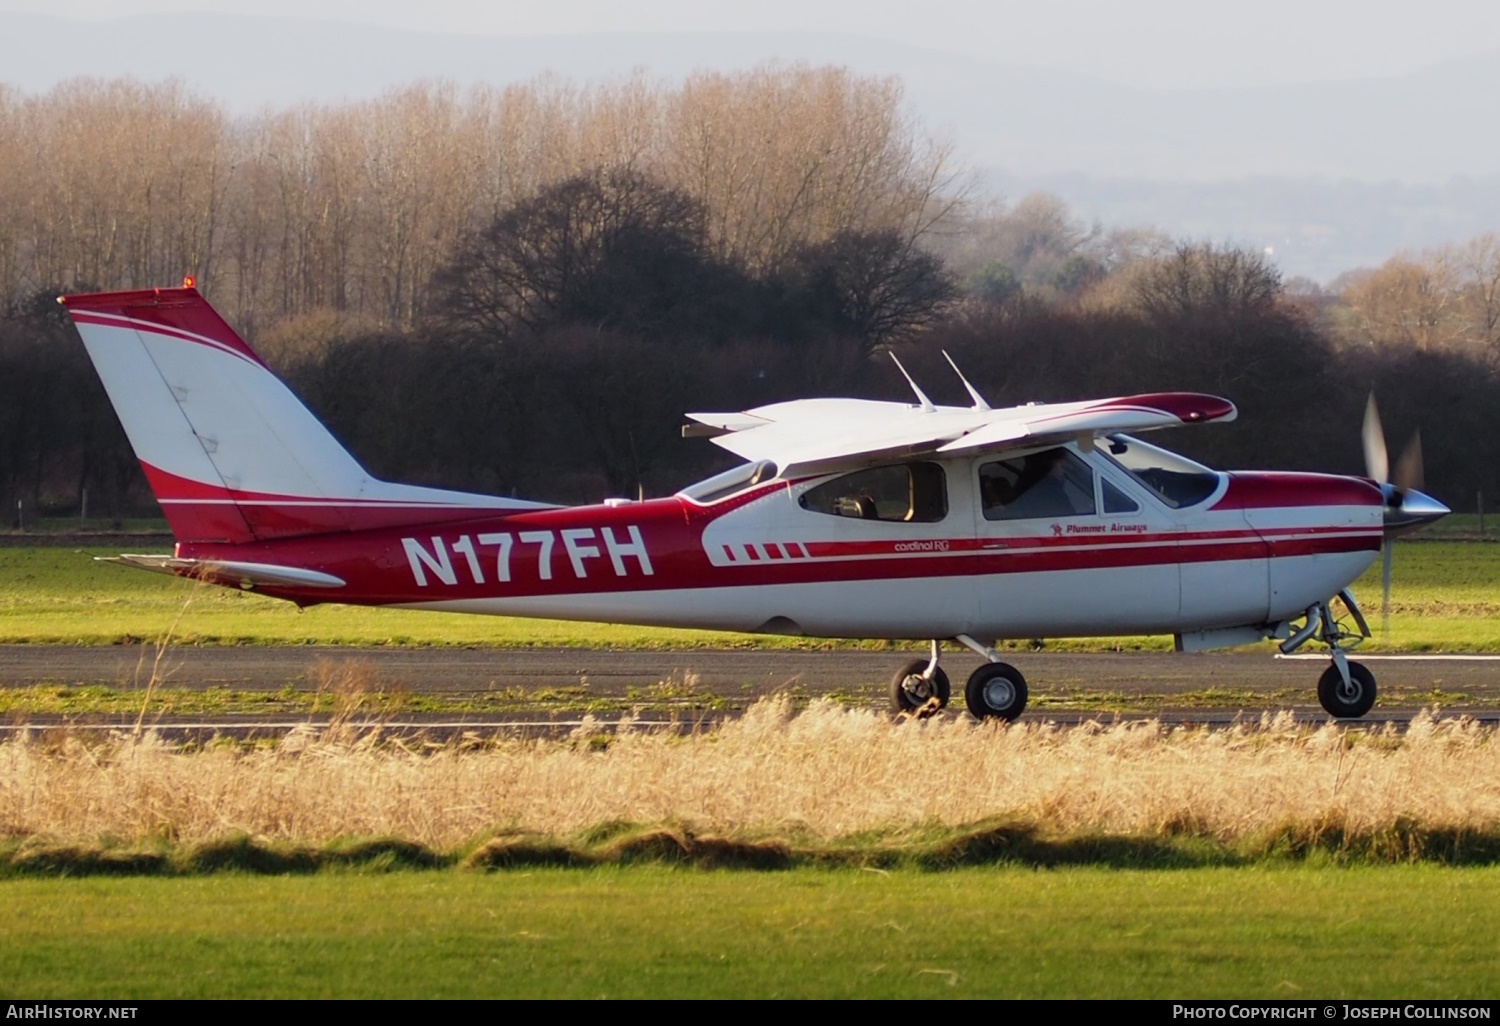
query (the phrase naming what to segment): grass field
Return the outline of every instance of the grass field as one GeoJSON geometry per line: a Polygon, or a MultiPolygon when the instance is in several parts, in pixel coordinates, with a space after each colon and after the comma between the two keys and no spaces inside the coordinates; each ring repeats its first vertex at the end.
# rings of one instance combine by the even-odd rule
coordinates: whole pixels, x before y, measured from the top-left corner
{"type": "Polygon", "coordinates": [[[1477,540],[1500,541],[1500,515],[1493,512],[1483,517],[1473,513],[1452,513],[1437,523],[1424,528],[1421,535],[1424,539],[1435,540],[1477,540]]]}
{"type": "Polygon", "coordinates": [[[207,997],[754,997],[1495,998],[1500,964],[1492,926],[1500,915],[1500,870],[1396,867],[1160,871],[987,868],[932,872],[803,869],[774,873],[710,872],[661,866],[491,873],[415,873],[0,881],[0,997],[202,998],[207,997]]]}
{"type": "MultiPolygon", "coordinates": [[[[290,604],[230,589],[208,587],[90,559],[113,552],[56,548],[0,548],[0,643],[114,644],[153,640],[173,629],[176,641],[192,644],[478,645],[509,647],[606,647],[671,648],[851,644],[776,637],[378,609],[331,605],[300,611],[290,604]]],[[[1404,651],[1500,651],[1500,544],[1425,541],[1399,544],[1395,551],[1395,584],[1389,639],[1380,631],[1378,563],[1355,585],[1377,634],[1368,647],[1404,651]]],[[[1049,647],[1071,649],[1170,648],[1170,637],[1047,642],[1049,647]]]]}

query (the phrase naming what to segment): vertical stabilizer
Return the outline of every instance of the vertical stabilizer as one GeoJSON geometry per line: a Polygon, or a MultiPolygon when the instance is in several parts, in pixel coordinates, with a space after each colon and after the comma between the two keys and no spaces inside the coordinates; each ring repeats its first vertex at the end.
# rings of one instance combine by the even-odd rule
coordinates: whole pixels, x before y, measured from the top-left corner
{"type": "Polygon", "coordinates": [[[244,542],[296,535],[458,519],[489,509],[531,508],[538,504],[387,483],[373,479],[193,287],[62,297],[176,537],[181,541],[244,542]]]}

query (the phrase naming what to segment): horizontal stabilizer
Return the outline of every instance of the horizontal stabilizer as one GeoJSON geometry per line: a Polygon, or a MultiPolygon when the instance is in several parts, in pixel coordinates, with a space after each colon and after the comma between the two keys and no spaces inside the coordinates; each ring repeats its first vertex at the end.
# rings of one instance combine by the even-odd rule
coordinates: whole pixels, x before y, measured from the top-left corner
{"type": "Polygon", "coordinates": [[[97,561],[118,563],[152,571],[205,580],[215,583],[248,588],[258,586],[284,587],[343,588],[347,583],[334,575],[303,568],[248,562],[185,558],[163,555],[141,554],[124,554],[117,557],[96,557],[97,561]]]}

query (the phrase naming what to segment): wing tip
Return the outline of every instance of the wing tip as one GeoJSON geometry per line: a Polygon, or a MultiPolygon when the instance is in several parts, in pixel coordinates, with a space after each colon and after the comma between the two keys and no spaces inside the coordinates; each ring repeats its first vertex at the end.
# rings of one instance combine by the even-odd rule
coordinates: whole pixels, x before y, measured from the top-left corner
{"type": "Polygon", "coordinates": [[[1107,400],[1099,404],[1097,408],[1104,409],[1131,406],[1155,411],[1176,418],[1184,424],[1232,421],[1237,418],[1237,408],[1231,401],[1211,394],[1191,392],[1161,392],[1134,395],[1107,400]]]}

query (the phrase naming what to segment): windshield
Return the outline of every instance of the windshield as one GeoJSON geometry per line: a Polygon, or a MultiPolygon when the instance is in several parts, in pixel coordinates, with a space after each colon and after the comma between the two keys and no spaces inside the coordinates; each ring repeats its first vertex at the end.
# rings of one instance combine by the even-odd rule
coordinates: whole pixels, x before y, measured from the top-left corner
{"type": "Polygon", "coordinates": [[[1127,435],[1108,435],[1107,452],[1113,460],[1173,509],[1195,505],[1207,499],[1219,486],[1219,476],[1216,472],[1183,456],[1149,444],[1127,435]]]}

